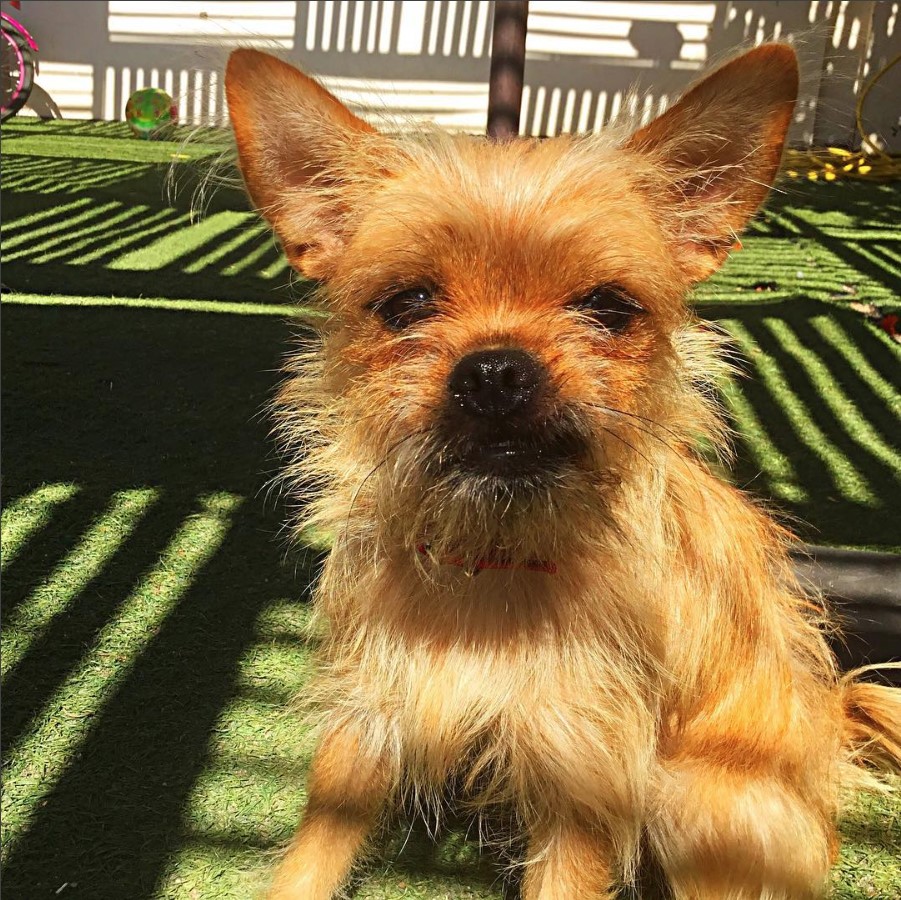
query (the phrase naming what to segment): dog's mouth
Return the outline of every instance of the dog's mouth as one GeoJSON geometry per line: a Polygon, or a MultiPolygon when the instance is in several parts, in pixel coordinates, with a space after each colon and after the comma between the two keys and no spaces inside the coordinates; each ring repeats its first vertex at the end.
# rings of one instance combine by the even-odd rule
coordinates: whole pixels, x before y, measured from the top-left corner
{"type": "Polygon", "coordinates": [[[554,423],[554,425],[497,433],[470,433],[446,442],[439,458],[439,466],[444,472],[453,471],[466,475],[494,476],[507,481],[535,481],[557,474],[585,453],[585,442],[573,429],[554,423]]]}

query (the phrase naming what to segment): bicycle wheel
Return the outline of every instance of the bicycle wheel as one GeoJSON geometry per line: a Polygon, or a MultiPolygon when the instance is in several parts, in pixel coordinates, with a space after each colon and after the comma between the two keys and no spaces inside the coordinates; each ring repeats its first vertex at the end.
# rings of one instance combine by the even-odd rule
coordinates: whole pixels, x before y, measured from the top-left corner
{"type": "Polygon", "coordinates": [[[16,31],[4,23],[0,43],[0,88],[3,92],[0,96],[0,121],[4,121],[18,112],[26,103],[33,87],[35,66],[32,51],[16,31]]]}

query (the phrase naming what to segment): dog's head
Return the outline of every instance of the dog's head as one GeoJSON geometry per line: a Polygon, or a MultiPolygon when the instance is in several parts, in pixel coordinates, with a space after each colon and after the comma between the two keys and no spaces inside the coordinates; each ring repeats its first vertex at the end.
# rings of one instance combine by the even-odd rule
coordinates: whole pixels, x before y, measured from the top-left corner
{"type": "Polygon", "coordinates": [[[498,142],[432,133],[398,137],[378,133],[307,76],[270,56],[246,49],[233,53],[225,82],[243,175],[252,200],[271,223],[293,268],[320,283],[318,298],[326,313],[321,366],[314,389],[300,375],[284,389],[281,400],[286,439],[306,454],[301,471],[328,480],[331,507],[396,529],[407,544],[426,539],[478,553],[487,547],[531,554],[609,508],[618,487],[640,478],[651,481],[672,455],[687,454],[698,434],[709,434],[716,422],[699,382],[709,375],[716,354],[691,325],[684,301],[691,286],[718,269],[775,178],[797,90],[797,63],[792,49],[770,44],[741,55],[712,73],[661,116],[635,132],[612,129],[598,136],[498,142]],[[311,416],[317,436],[312,452],[305,436],[311,416]]]}

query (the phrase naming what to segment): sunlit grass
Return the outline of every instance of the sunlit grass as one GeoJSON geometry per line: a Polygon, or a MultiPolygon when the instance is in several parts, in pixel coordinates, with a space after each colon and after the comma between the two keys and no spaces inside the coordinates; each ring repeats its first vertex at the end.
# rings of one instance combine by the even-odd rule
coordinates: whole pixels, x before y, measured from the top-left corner
{"type": "Polygon", "coordinates": [[[43,633],[53,618],[67,608],[71,601],[80,595],[90,580],[98,574],[129,537],[142,517],[157,497],[157,491],[150,489],[122,491],[113,498],[108,509],[95,520],[59,564],[23,603],[12,611],[3,629],[0,662],[4,681],[43,633]]]}
{"type": "Polygon", "coordinates": [[[170,863],[159,897],[189,897],[190,890],[215,884],[216,897],[251,897],[265,881],[277,847],[281,846],[294,831],[306,796],[304,775],[316,739],[297,704],[311,671],[310,649],[306,640],[310,608],[288,601],[271,605],[261,613],[256,625],[254,642],[241,659],[236,676],[236,698],[224,708],[211,735],[208,766],[194,786],[185,808],[183,827],[187,838],[170,863]]]}
{"type": "Polygon", "coordinates": [[[851,368],[866,384],[868,389],[885,403],[887,410],[899,418],[899,427],[901,427],[901,390],[897,389],[901,381],[895,384],[881,376],[874,368],[872,364],[857,346],[852,335],[830,316],[821,315],[811,318],[812,326],[832,348],[845,358],[851,368]]]}
{"type": "MultiPolygon", "coordinates": [[[[886,242],[876,243],[870,245],[878,255],[882,256],[887,261],[895,266],[895,271],[901,278],[901,251],[892,247],[886,242]]],[[[896,243],[898,238],[897,232],[895,232],[890,239],[896,243]]]]}
{"type": "Polygon", "coordinates": [[[76,484],[49,484],[41,487],[4,505],[0,519],[0,565],[4,570],[14,560],[33,535],[49,521],[55,509],[73,497],[79,491],[76,484]]]}
{"type": "Polygon", "coordinates": [[[71,228],[51,232],[41,240],[27,241],[24,246],[17,250],[4,250],[4,256],[9,263],[24,257],[37,262],[44,261],[45,257],[74,249],[86,244],[94,236],[101,234],[108,235],[114,232],[116,224],[121,221],[123,216],[133,216],[133,211],[125,209],[118,203],[110,203],[95,212],[86,212],[71,221],[71,228]]]}
{"type": "Polygon", "coordinates": [[[271,253],[271,243],[263,242],[260,246],[246,254],[240,260],[230,263],[226,270],[228,275],[234,275],[252,270],[255,264],[271,253]]]}
{"type": "Polygon", "coordinates": [[[51,231],[58,228],[56,222],[62,216],[93,205],[90,197],[80,197],[70,202],[57,204],[48,209],[13,219],[4,218],[0,224],[0,235],[3,239],[4,250],[19,243],[26,242],[33,236],[40,236],[48,231],[42,231],[46,226],[41,224],[48,220],[52,222],[51,231]]]}
{"type": "Polygon", "coordinates": [[[817,424],[810,408],[794,389],[779,362],[771,355],[761,349],[746,327],[736,319],[722,319],[719,323],[739,339],[754,368],[754,376],[760,380],[791,422],[800,441],[806,445],[812,454],[819,458],[828,469],[836,489],[843,495],[857,503],[870,506],[879,506],[882,502],[865,477],[850,465],[847,458],[817,424]]]}
{"type": "Polygon", "coordinates": [[[314,745],[309,729],[304,728],[296,714],[292,716],[284,706],[249,699],[231,706],[223,713],[224,735],[217,736],[204,772],[195,783],[186,807],[185,817],[190,831],[195,835],[231,831],[237,838],[265,846],[279,846],[288,840],[296,827],[305,797],[305,773],[314,745]]]}
{"type": "Polygon", "coordinates": [[[732,380],[722,386],[723,401],[731,414],[742,440],[752,455],[755,463],[767,480],[767,489],[777,499],[796,503],[808,501],[809,495],[798,482],[798,475],[788,456],[780,451],[769,435],[764,425],[745,396],[736,380],[732,380]]]}
{"type": "MultiPolygon", "coordinates": [[[[48,140],[45,134],[26,134],[4,144],[3,156],[28,155],[82,160],[87,159],[116,160],[123,162],[152,163],[182,163],[191,160],[199,160],[222,152],[223,144],[209,144],[197,141],[187,145],[181,141],[160,141],[124,140],[117,138],[67,135],[65,140],[48,140]]],[[[4,124],[4,132],[10,127],[4,124]]]]}
{"type": "MultiPolygon", "coordinates": [[[[863,242],[859,241],[848,241],[847,246],[875,265],[884,269],[896,279],[901,278],[901,270],[895,262],[883,258],[877,253],[872,252],[868,246],[863,242]]],[[[897,240],[898,236],[897,230],[890,232],[886,232],[881,235],[874,235],[875,239],[897,240]]]]}
{"type": "Polygon", "coordinates": [[[98,206],[93,205],[67,218],[62,222],[58,220],[36,228],[22,231],[4,240],[3,253],[4,263],[9,263],[25,256],[29,257],[57,244],[60,239],[67,239],[71,235],[77,235],[82,224],[92,222],[104,223],[108,218],[107,214],[118,208],[122,208],[120,203],[113,201],[98,206]],[[17,251],[17,247],[23,248],[17,251]]]}
{"type": "Polygon", "coordinates": [[[89,297],[22,294],[6,295],[3,303],[37,306],[60,307],[123,307],[141,309],[155,309],[188,312],[254,316],[258,315],[288,317],[293,313],[299,315],[302,309],[289,307],[282,304],[242,303],[225,301],[183,300],[152,298],[143,298],[89,297]]]}
{"type": "Polygon", "coordinates": [[[134,227],[149,229],[160,221],[171,221],[173,217],[168,211],[154,212],[140,204],[122,209],[116,214],[66,235],[66,240],[45,242],[40,248],[34,248],[33,258],[35,262],[44,263],[59,259],[74,258],[81,260],[90,255],[87,251],[98,245],[107,251],[111,236],[119,242],[124,234],[134,227]]]}
{"type": "Polygon", "coordinates": [[[147,271],[167,265],[212,241],[218,243],[219,238],[236,228],[253,229],[256,224],[255,214],[225,211],[210,216],[198,222],[190,229],[182,229],[173,234],[168,234],[119,257],[110,264],[110,268],[116,270],[132,270],[147,271]]]}
{"type": "Polygon", "coordinates": [[[901,455],[884,441],[849,397],[817,354],[804,346],[786,323],[776,318],[766,318],[763,324],[775,337],[780,347],[803,366],[818,396],[833,415],[837,423],[843,427],[849,438],[868,451],[901,478],[901,455]]]}
{"type": "MultiPolygon", "coordinates": [[[[183,225],[186,217],[180,217],[170,210],[151,212],[149,208],[139,208],[140,216],[127,219],[127,224],[117,228],[113,236],[115,249],[117,253],[157,235],[183,225]]],[[[107,259],[110,254],[110,232],[101,232],[85,240],[77,247],[65,247],[53,252],[44,253],[36,262],[45,263],[63,259],[70,265],[82,267],[107,259]]]]}
{"type": "Polygon", "coordinates": [[[207,831],[198,837],[187,832],[178,850],[169,861],[154,897],[158,900],[193,900],[197,898],[257,898],[265,881],[266,860],[271,863],[276,858],[249,842],[242,845],[230,828],[221,833],[207,831]]]}
{"type": "MultiPolygon", "coordinates": [[[[223,240],[206,253],[195,260],[187,264],[185,271],[195,273],[212,266],[219,260],[240,247],[250,244],[264,235],[271,241],[269,229],[263,224],[245,220],[240,228],[235,229],[238,233],[227,240],[223,240]]],[[[268,251],[271,247],[264,245],[262,252],[268,251]]]]}
{"type": "Polygon", "coordinates": [[[893,793],[862,793],[846,811],[842,828],[843,844],[832,878],[834,900],[896,900],[901,897],[901,778],[893,778],[891,782],[893,793]]]}
{"type": "Polygon", "coordinates": [[[291,270],[287,262],[284,258],[280,257],[259,271],[260,277],[264,279],[273,279],[280,276],[288,276],[291,270]]]}
{"type": "Polygon", "coordinates": [[[201,498],[198,512],[187,519],[173,536],[158,562],[102,629],[97,638],[19,743],[6,769],[0,817],[3,829],[3,858],[7,857],[25,831],[41,802],[59,778],[109,700],[138,657],[152,642],[156,631],[177,605],[203,565],[215,552],[227,533],[232,515],[242,501],[234,495],[219,494],[201,498]]]}
{"type": "Polygon", "coordinates": [[[3,183],[6,190],[72,193],[79,187],[83,190],[94,187],[107,187],[130,178],[140,177],[151,169],[151,164],[129,163],[118,164],[95,161],[74,161],[70,159],[53,159],[25,156],[9,156],[3,160],[3,183]]]}

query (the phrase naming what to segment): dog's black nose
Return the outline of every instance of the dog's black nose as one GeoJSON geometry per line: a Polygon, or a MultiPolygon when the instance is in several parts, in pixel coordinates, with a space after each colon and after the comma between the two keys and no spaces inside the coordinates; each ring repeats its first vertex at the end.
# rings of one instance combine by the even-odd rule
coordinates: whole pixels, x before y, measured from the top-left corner
{"type": "Polygon", "coordinates": [[[545,372],[540,362],[527,352],[517,349],[494,349],[471,353],[459,361],[451,373],[448,386],[454,404],[467,414],[481,418],[498,419],[513,417],[528,412],[545,380],[545,372]]]}

